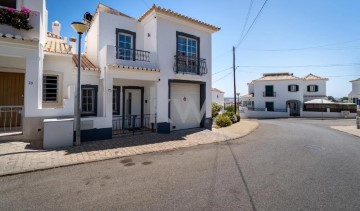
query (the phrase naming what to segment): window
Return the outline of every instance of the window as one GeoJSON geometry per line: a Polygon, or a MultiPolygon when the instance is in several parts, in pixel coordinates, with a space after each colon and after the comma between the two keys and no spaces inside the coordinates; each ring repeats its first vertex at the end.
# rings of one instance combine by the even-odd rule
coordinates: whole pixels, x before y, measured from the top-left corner
{"type": "Polygon", "coordinates": [[[135,42],[136,34],[133,32],[121,29],[117,29],[117,44],[116,42],[117,48],[117,57],[118,59],[127,60],[135,60],[135,42]]]}
{"type": "Polygon", "coordinates": [[[114,86],[113,89],[113,100],[112,105],[113,111],[113,115],[120,115],[120,86],[114,86]]]}
{"type": "Polygon", "coordinates": [[[1,0],[0,2],[0,6],[3,7],[13,8],[15,9],[17,8],[16,1],[17,0],[1,0]]]}
{"type": "Polygon", "coordinates": [[[265,88],[264,97],[275,97],[274,86],[272,85],[266,85],[265,88]]]}
{"type": "Polygon", "coordinates": [[[177,64],[179,69],[179,66],[182,70],[180,71],[187,70],[184,72],[194,73],[198,74],[199,53],[199,46],[200,38],[187,34],[179,32],[177,32],[177,64]]]}
{"type": "Polygon", "coordinates": [[[97,90],[98,90],[96,85],[82,85],[81,95],[82,95],[81,99],[82,109],[82,116],[96,116],[97,114],[97,90]]]}
{"type": "Polygon", "coordinates": [[[288,87],[288,91],[291,92],[298,92],[299,90],[299,85],[289,85],[288,87]]]}
{"type": "Polygon", "coordinates": [[[267,111],[274,111],[274,102],[265,102],[265,106],[267,109],[267,111]]]}
{"type": "Polygon", "coordinates": [[[307,91],[310,92],[318,92],[318,85],[308,85],[307,87],[307,91]]]}
{"type": "Polygon", "coordinates": [[[44,75],[43,78],[43,102],[46,103],[56,103],[58,100],[58,76],[48,75],[44,75]]]}

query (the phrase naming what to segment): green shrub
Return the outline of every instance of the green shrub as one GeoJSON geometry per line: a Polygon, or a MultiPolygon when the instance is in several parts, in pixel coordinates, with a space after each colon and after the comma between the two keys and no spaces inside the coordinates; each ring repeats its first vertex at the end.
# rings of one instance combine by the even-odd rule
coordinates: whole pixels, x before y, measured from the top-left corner
{"type": "Polygon", "coordinates": [[[240,115],[239,114],[235,114],[235,115],[237,118],[237,122],[241,121],[240,120],[240,115]]]}
{"type": "Polygon", "coordinates": [[[226,107],[225,109],[226,111],[234,113],[234,106],[231,105],[231,106],[226,107]]]}
{"type": "Polygon", "coordinates": [[[218,114],[223,108],[223,106],[217,103],[212,103],[212,117],[216,117],[218,114]]]}
{"type": "Polygon", "coordinates": [[[216,119],[216,121],[215,119],[217,125],[220,127],[227,127],[231,125],[232,125],[232,121],[230,119],[227,115],[219,115],[216,119]]]}
{"type": "Polygon", "coordinates": [[[222,114],[228,116],[230,118],[234,116],[234,112],[232,112],[226,111],[222,114]]]}

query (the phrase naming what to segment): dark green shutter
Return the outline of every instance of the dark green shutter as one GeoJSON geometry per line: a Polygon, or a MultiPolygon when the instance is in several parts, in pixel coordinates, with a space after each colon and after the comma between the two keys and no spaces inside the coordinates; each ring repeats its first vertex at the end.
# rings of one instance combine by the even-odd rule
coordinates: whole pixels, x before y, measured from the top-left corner
{"type": "Polygon", "coordinates": [[[310,92],[310,86],[307,86],[307,91],[310,92]]]}
{"type": "Polygon", "coordinates": [[[296,91],[299,91],[299,85],[296,85],[296,91]]]}
{"type": "Polygon", "coordinates": [[[291,85],[288,86],[288,90],[290,93],[291,89],[291,85]]]}
{"type": "Polygon", "coordinates": [[[318,92],[318,87],[319,86],[315,85],[315,92],[318,92]]]}

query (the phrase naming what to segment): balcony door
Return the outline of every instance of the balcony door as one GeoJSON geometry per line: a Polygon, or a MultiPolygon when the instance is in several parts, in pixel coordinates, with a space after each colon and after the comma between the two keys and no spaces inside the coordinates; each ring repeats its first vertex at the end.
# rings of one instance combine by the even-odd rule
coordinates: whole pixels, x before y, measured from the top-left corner
{"type": "Polygon", "coordinates": [[[188,34],[178,32],[177,41],[177,64],[180,69],[190,73],[198,74],[199,54],[199,38],[191,35],[186,35],[188,34]]]}
{"type": "Polygon", "coordinates": [[[117,44],[116,42],[117,48],[117,59],[126,60],[135,60],[135,46],[136,34],[133,32],[125,30],[119,29],[117,29],[117,44]]]}

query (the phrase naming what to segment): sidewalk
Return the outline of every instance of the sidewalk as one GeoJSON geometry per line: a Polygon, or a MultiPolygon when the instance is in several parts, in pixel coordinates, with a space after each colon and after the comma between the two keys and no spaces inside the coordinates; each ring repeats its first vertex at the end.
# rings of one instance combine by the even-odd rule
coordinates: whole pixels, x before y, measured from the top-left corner
{"type": "Polygon", "coordinates": [[[338,130],[352,135],[360,137],[360,129],[357,129],[355,125],[351,126],[331,126],[332,129],[338,130]]]}
{"type": "Polygon", "coordinates": [[[88,142],[84,142],[81,146],[56,149],[52,150],[41,150],[33,149],[28,143],[20,142],[16,142],[0,143],[0,176],[22,173],[59,167],[104,160],[135,155],[147,153],[171,150],[187,147],[224,141],[239,138],[245,136],[255,130],[258,126],[258,121],[242,120],[240,122],[226,128],[216,129],[212,131],[201,129],[192,129],[172,132],[171,134],[155,134],[139,135],[115,138],[110,140],[88,142]]]}

